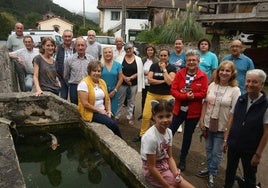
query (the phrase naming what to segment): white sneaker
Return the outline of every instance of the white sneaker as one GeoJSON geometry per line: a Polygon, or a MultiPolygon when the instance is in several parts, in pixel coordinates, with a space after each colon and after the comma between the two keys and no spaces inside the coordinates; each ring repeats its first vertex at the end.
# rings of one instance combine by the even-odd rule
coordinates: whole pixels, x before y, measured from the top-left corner
{"type": "Polygon", "coordinates": [[[182,126],[181,124],[177,130],[178,133],[182,133],[183,129],[182,131],[182,126]]]}

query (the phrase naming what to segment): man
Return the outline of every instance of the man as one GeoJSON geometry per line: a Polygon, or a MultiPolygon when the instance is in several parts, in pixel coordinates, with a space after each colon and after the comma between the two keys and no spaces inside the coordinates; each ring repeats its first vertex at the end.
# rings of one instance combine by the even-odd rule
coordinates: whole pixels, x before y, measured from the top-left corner
{"type": "Polygon", "coordinates": [[[249,69],[250,70],[254,69],[254,65],[252,60],[248,57],[242,53],[242,42],[239,40],[235,40],[231,42],[230,48],[231,54],[224,57],[222,60],[228,60],[232,61],[235,65],[237,70],[237,78],[239,85],[239,87],[242,95],[243,94],[245,93],[245,81],[246,73],[249,69]]]}
{"type": "Polygon", "coordinates": [[[184,67],[185,65],[185,56],[186,58],[184,50],[184,44],[182,39],[176,39],[174,43],[174,51],[170,53],[169,63],[175,66],[177,71],[184,67]]]}
{"type": "Polygon", "coordinates": [[[31,36],[26,36],[23,38],[23,42],[25,46],[24,48],[9,53],[9,56],[14,59],[16,60],[17,66],[18,66],[22,69],[23,73],[23,75],[25,75],[24,83],[25,89],[21,91],[30,91],[32,90],[33,82],[33,62],[32,62],[34,57],[39,54],[39,50],[36,48],[34,48],[34,42],[31,36]]]}
{"type": "Polygon", "coordinates": [[[59,79],[61,83],[60,96],[62,98],[66,100],[68,97],[68,84],[65,82],[63,74],[64,70],[64,65],[68,57],[69,57],[75,53],[75,50],[72,45],[73,33],[71,30],[65,30],[63,33],[62,37],[63,39],[63,44],[62,44],[57,47],[56,62],[56,66],[59,79]]]}
{"type": "Polygon", "coordinates": [[[94,30],[89,30],[87,34],[88,36],[87,40],[87,44],[86,53],[92,56],[97,60],[100,60],[101,58],[102,49],[101,45],[97,42],[95,40],[96,34],[94,30]]]}
{"type": "Polygon", "coordinates": [[[116,46],[113,50],[113,57],[114,55],[113,59],[115,60],[120,56],[124,56],[125,54],[125,50],[123,49],[124,41],[123,43],[123,38],[121,36],[117,36],[115,39],[115,44],[116,46]]]}
{"type": "Polygon", "coordinates": [[[71,103],[78,104],[77,86],[80,81],[85,77],[88,75],[87,70],[88,63],[89,63],[94,60],[97,60],[92,56],[86,53],[86,49],[87,47],[86,40],[81,37],[78,37],[75,42],[75,47],[76,53],[75,53],[67,59],[65,64],[64,67],[64,77],[65,81],[69,84],[69,88],[70,98],[71,103]]]}
{"type": "Polygon", "coordinates": [[[264,71],[259,69],[255,69],[247,72],[246,75],[245,87],[246,93],[239,97],[235,106],[231,111],[230,118],[228,122],[224,137],[223,151],[226,152],[227,148],[227,165],[224,188],[229,188],[233,186],[237,168],[240,159],[241,159],[244,173],[244,187],[251,188],[256,188],[256,179],[257,167],[261,159],[263,151],[268,139],[268,100],[264,92],[262,92],[266,79],[266,75],[264,71]]]}
{"type": "MultiPolygon", "coordinates": [[[[15,32],[14,34],[9,36],[7,40],[7,47],[10,53],[11,52],[21,49],[25,47],[23,41],[23,34],[24,28],[23,24],[18,22],[18,23],[15,24],[15,29],[14,27],[15,32]]],[[[25,88],[25,84],[24,80],[25,76],[24,70],[20,64],[18,63],[16,59],[13,59],[12,61],[14,64],[15,71],[18,77],[19,84],[21,92],[22,91],[26,91],[25,88]]]]}

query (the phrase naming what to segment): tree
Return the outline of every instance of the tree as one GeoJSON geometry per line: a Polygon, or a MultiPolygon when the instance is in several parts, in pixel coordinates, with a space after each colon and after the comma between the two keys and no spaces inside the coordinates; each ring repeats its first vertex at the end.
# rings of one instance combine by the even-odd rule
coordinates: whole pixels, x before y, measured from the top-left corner
{"type": "Polygon", "coordinates": [[[42,19],[42,15],[38,13],[32,12],[29,13],[24,16],[24,27],[28,29],[32,29],[36,28],[36,22],[41,19],[42,19]]]}
{"type": "Polygon", "coordinates": [[[3,40],[7,40],[8,35],[9,35],[14,28],[14,26],[16,22],[15,18],[10,14],[5,12],[1,12],[3,13],[0,13],[0,23],[1,27],[0,32],[0,39],[3,40]]]}

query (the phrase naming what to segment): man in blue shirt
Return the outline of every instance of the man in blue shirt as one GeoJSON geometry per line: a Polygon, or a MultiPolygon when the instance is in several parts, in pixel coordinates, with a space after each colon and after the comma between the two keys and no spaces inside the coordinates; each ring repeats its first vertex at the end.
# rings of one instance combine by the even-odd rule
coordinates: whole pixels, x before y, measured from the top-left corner
{"type": "Polygon", "coordinates": [[[235,65],[237,70],[237,78],[239,85],[239,87],[242,95],[243,94],[245,93],[245,81],[246,73],[249,69],[250,70],[254,69],[254,65],[252,60],[248,57],[242,53],[242,42],[239,40],[235,40],[231,42],[231,44],[230,48],[231,54],[224,57],[222,60],[228,60],[232,61],[235,65]]]}

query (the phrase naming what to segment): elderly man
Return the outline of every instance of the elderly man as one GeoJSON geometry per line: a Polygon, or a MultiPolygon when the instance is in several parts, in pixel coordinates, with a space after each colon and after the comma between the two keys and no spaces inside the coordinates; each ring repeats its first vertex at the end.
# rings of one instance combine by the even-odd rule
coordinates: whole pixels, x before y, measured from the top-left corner
{"type": "Polygon", "coordinates": [[[231,54],[224,57],[222,60],[228,60],[232,61],[235,65],[237,70],[237,78],[239,85],[240,90],[243,95],[245,92],[245,81],[246,73],[249,69],[250,70],[254,69],[254,65],[252,60],[248,57],[242,53],[242,42],[239,40],[235,40],[231,42],[230,49],[231,54]]]}
{"type": "Polygon", "coordinates": [[[87,34],[88,36],[87,40],[87,44],[86,53],[92,56],[97,60],[100,60],[101,59],[102,49],[101,45],[99,43],[95,41],[96,34],[94,30],[89,30],[87,34]]]}
{"type": "Polygon", "coordinates": [[[237,168],[240,159],[241,159],[243,168],[245,184],[243,187],[252,188],[256,188],[256,179],[257,167],[260,162],[262,155],[264,149],[268,139],[268,100],[264,92],[262,92],[266,79],[266,75],[264,71],[259,69],[253,69],[246,73],[245,87],[246,93],[239,97],[235,106],[231,111],[231,115],[227,125],[224,137],[223,151],[225,152],[228,148],[227,157],[227,166],[225,180],[225,186],[223,187],[229,188],[233,186],[237,168]]]}
{"type": "Polygon", "coordinates": [[[24,82],[25,88],[26,89],[22,91],[30,91],[32,90],[33,82],[33,58],[37,55],[39,54],[39,50],[36,48],[34,48],[34,42],[31,36],[26,36],[23,38],[23,42],[25,46],[25,47],[10,53],[9,52],[9,56],[17,61],[16,63],[19,65],[23,72],[23,75],[25,75],[24,82]]]}
{"type": "Polygon", "coordinates": [[[75,47],[76,53],[71,56],[67,59],[65,64],[64,67],[64,77],[65,81],[69,84],[70,101],[75,104],[77,105],[78,103],[77,86],[80,81],[85,77],[88,75],[87,70],[88,63],[89,63],[93,60],[97,60],[92,56],[86,53],[86,49],[87,47],[86,40],[81,37],[78,37],[75,42],[75,47]]]}
{"type": "Polygon", "coordinates": [[[62,37],[63,39],[63,44],[62,44],[57,47],[56,62],[57,74],[58,72],[59,79],[61,83],[60,96],[61,98],[66,99],[68,98],[68,84],[65,82],[63,74],[64,70],[64,65],[68,57],[69,57],[75,53],[75,49],[72,44],[73,34],[74,33],[70,30],[65,30],[63,33],[62,37]]]}
{"type": "Polygon", "coordinates": [[[125,51],[123,47],[124,44],[123,39],[121,36],[117,36],[115,39],[115,44],[116,46],[113,50],[113,57],[114,55],[113,59],[115,60],[120,56],[124,56],[126,52],[125,51]]]}
{"type": "MultiPolygon", "coordinates": [[[[9,36],[7,40],[7,47],[10,53],[11,52],[21,49],[25,47],[23,41],[23,34],[24,28],[23,24],[18,22],[19,23],[16,23],[14,28],[15,32],[15,33],[9,36]]],[[[13,59],[12,61],[14,64],[15,72],[17,73],[20,89],[22,91],[26,91],[25,86],[24,77],[25,79],[25,74],[24,70],[20,64],[18,63],[16,59],[13,59]]]]}

